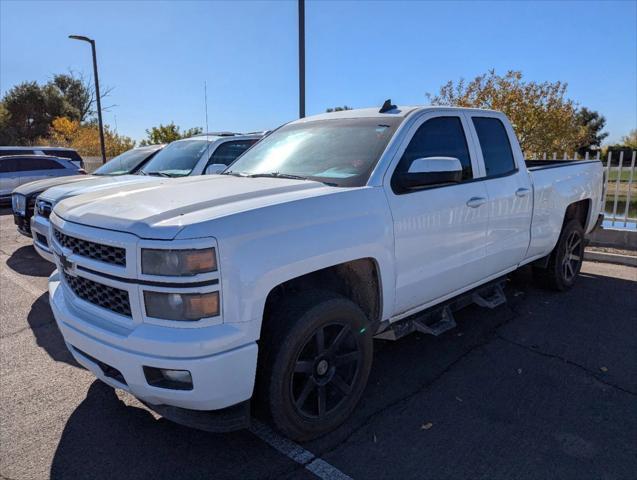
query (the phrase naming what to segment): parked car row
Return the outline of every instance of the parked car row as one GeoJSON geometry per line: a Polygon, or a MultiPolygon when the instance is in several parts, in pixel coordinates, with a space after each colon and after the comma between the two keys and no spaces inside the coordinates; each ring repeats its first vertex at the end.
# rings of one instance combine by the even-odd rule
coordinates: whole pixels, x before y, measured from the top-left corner
{"type": "Polygon", "coordinates": [[[196,136],[173,142],[167,146],[159,145],[135,148],[115,157],[90,175],[63,178],[57,177],[29,183],[15,189],[12,196],[14,219],[20,232],[33,238],[33,244],[37,252],[47,260],[53,262],[53,257],[50,249],[49,224],[48,218],[54,205],[63,199],[83,193],[98,192],[129,183],[142,183],[157,182],[159,178],[171,178],[184,176],[217,173],[223,170],[235,159],[264,135],[259,133],[245,135],[227,132],[222,132],[196,136]]]}
{"type": "Polygon", "coordinates": [[[349,417],[363,394],[373,362],[373,339],[394,340],[415,331],[438,336],[456,325],[452,312],[472,302],[491,309],[504,302],[502,278],[522,266],[530,265],[539,284],[564,291],[576,284],[587,235],[598,225],[603,201],[603,168],[598,161],[526,162],[509,120],[500,112],[442,107],[398,107],[387,101],[382,107],[327,113],[290,122],[262,138],[231,135],[202,137],[171,143],[140,169],[137,181],[91,180],[59,186],[42,193],[32,224],[35,232],[44,237],[57,269],[49,280],[50,305],[67,346],[76,360],[109,386],[127,391],[170,420],[192,424],[187,418],[206,410],[206,429],[228,430],[248,426],[253,402],[266,411],[277,429],[296,440],[307,441],[336,428],[349,417]]]}

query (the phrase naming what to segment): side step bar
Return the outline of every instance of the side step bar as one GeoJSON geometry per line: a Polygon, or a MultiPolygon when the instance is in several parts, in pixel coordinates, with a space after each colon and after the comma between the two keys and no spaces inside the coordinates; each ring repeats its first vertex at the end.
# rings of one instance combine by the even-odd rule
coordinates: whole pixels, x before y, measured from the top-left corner
{"type": "Polygon", "coordinates": [[[438,336],[457,326],[452,313],[474,303],[483,308],[493,309],[507,302],[503,288],[504,278],[495,281],[463,294],[449,301],[418,313],[390,325],[385,329],[374,336],[375,339],[388,340],[396,340],[416,331],[426,334],[438,336]]]}

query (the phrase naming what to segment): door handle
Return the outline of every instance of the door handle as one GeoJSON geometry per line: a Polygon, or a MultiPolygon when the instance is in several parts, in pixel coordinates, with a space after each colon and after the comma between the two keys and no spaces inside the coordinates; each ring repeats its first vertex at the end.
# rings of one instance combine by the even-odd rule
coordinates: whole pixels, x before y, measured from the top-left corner
{"type": "Polygon", "coordinates": [[[515,195],[518,197],[524,197],[528,195],[530,191],[528,188],[520,188],[516,190],[515,195]]]}
{"type": "Polygon", "coordinates": [[[467,201],[466,204],[468,207],[475,208],[479,207],[487,202],[486,198],[482,197],[473,197],[467,201]]]}

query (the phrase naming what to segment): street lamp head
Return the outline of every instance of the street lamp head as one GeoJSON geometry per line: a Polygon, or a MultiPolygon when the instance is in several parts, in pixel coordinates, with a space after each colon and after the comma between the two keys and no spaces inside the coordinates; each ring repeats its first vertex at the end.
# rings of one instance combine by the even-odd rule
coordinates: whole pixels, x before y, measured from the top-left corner
{"type": "Polygon", "coordinates": [[[91,43],[93,43],[93,40],[85,36],[75,35],[69,35],[68,38],[78,40],[85,41],[91,43]]]}

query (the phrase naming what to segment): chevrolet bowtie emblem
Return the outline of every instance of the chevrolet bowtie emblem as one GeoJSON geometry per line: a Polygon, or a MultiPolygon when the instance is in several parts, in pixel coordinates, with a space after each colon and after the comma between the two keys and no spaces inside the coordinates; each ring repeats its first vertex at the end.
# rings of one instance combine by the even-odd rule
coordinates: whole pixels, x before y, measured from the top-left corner
{"type": "Polygon", "coordinates": [[[73,263],[68,260],[63,254],[60,254],[59,257],[60,263],[62,267],[63,271],[64,271],[69,274],[73,275],[73,263]]]}

